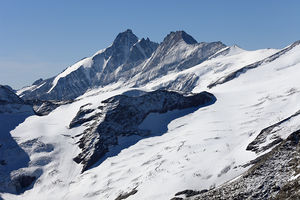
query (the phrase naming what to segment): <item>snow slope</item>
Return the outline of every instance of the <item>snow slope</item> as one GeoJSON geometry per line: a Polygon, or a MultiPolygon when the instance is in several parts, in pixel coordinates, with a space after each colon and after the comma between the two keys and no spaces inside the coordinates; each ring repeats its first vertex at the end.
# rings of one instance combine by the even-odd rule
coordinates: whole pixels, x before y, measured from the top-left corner
{"type": "Polygon", "coordinates": [[[85,58],[71,66],[66,69],[61,73],[59,75],[55,77],[52,83],[52,87],[50,89],[47,93],[50,93],[52,90],[57,84],[59,79],[60,79],[67,76],[71,73],[75,71],[80,67],[83,66],[85,68],[90,68],[92,66],[93,62],[92,58],[90,57],[86,58],[85,58]]]}
{"type": "MultiPolygon", "coordinates": [[[[95,108],[101,105],[101,101],[109,97],[126,92],[130,88],[114,89],[110,86],[90,91],[77,99],[74,103],[61,106],[46,116],[31,116],[10,133],[17,139],[18,144],[37,138],[43,143],[53,145],[53,151],[47,153],[35,152],[29,146],[24,149],[31,159],[28,170],[40,168],[43,172],[33,188],[18,196],[11,194],[2,194],[2,198],[7,199],[116,199],[120,194],[132,193],[127,199],[171,199],[176,192],[186,189],[208,189],[222,184],[239,176],[248,169],[241,166],[256,158],[259,154],[246,150],[247,145],[254,140],[261,130],[293,114],[300,109],[300,82],[298,76],[300,72],[300,46],[298,45],[275,60],[248,71],[237,78],[208,90],[215,95],[217,99],[216,103],[208,107],[201,108],[189,114],[169,122],[167,132],[159,136],[146,138],[123,150],[116,156],[109,157],[99,165],[81,174],[79,166],[71,159],[80,152],[76,144],[76,135],[82,132],[85,127],[80,127],[68,129],[69,124],[76,114],[81,106],[89,103],[95,108]]],[[[231,53],[217,56],[200,64],[176,74],[169,74],[165,77],[151,82],[140,89],[150,90],[164,86],[177,79],[182,74],[194,74],[197,79],[193,92],[205,91],[208,84],[229,73],[244,66],[260,60],[279,51],[270,49],[249,52],[232,47],[231,53]]],[[[149,123],[153,123],[153,132],[161,131],[156,123],[161,122],[150,119],[157,116],[150,115],[145,120],[143,126],[149,128],[149,123]]],[[[160,120],[168,119],[171,114],[167,113],[159,115],[160,120]]],[[[295,120],[292,125],[300,128],[300,123],[295,120]]],[[[283,131],[281,137],[287,137],[283,131]]]]}

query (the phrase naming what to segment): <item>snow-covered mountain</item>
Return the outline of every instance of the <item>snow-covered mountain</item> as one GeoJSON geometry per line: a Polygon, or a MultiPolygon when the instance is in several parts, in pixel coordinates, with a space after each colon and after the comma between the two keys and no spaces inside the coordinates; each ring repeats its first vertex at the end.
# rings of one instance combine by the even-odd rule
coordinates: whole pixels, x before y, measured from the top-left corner
{"type": "MultiPolygon", "coordinates": [[[[172,199],[176,200],[189,199],[296,199],[300,197],[298,188],[300,179],[299,163],[300,97],[300,84],[298,76],[300,72],[300,45],[298,41],[282,49],[264,49],[253,51],[246,51],[235,45],[228,47],[219,42],[207,43],[198,43],[190,36],[183,31],[171,32],[159,45],[147,39],[138,40],[131,30],[119,34],[110,47],[80,61],[57,76],[46,80],[39,80],[33,85],[16,92],[27,102],[36,106],[43,105],[44,116],[33,115],[28,117],[16,127],[10,128],[7,132],[11,139],[22,153],[24,161],[9,171],[0,170],[4,178],[0,185],[0,196],[4,199],[107,199],[115,200],[129,199],[172,199]],[[60,101],[66,99],[71,100],[66,103],[60,101]]],[[[0,99],[7,99],[7,93],[0,92],[0,99]]],[[[8,90],[12,96],[22,102],[12,91],[8,90]]],[[[6,124],[0,121],[1,126],[6,127],[6,124]]],[[[17,151],[13,151],[10,155],[14,155],[17,151]]]]}
{"type": "Polygon", "coordinates": [[[126,84],[137,86],[144,85],[150,81],[163,76],[172,71],[179,71],[186,69],[202,62],[219,50],[226,46],[220,42],[204,43],[197,43],[197,41],[183,31],[171,32],[160,45],[148,39],[140,39],[129,29],[124,32],[118,34],[111,46],[98,52],[91,57],[85,58],[71,66],[55,77],[49,79],[36,81],[32,86],[21,89],[16,93],[24,99],[29,100],[35,99],[44,100],[71,100],[83,94],[89,89],[101,86],[105,86],[113,83],[126,84]]]}

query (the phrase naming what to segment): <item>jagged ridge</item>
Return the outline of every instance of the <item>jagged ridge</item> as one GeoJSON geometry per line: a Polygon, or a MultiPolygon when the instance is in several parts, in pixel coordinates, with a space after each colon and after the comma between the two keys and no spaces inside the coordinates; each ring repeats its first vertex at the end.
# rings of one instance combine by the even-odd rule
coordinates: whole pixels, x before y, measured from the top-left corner
{"type": "Polygon", "coordinates": [[[89,127],[84,132],[79,142],[79,147],[83,150],[78,156],[74,158],[75,162],[84,164],[82,171],[86,170],[94,164],[108,151],[108,147],[114,145],[118,145],[118,136],[127,136],[134,135],[147,136],[150,131],[138,129],[138,125],[141,124],[148,114],[157,112],[162,113],[176,109],[182,109],[199,106],[205,106],[214,103],[216,99],[213,95],[207,92],[186,96],[180,93],[162,90],[157,90],[159,91],[150,92],[143,95],[134,97],[123,95],[118,95],[103,101],[103,105],[98,107],[98,112],[87,118],[85,116],[95,111],[84,107],[88,105],[83,106],[70,124],[70,128],[80,125],[87,122],[92,121],[89,127]]]}
{"type": "Polygon", "coordinates": [[[193,66],[202,62],[219,50],[226,46],[220,42],[206,43],[199,43],[189,35],[183,31],[171,32],[164,40],[161,44],[154,43],[148,38],[139,40],[129,28],[126,32],[119,33],[111,46],[98,52],[92,57],[85,58],[71,66],[57,76],[44,80],[40,79],[34,82],[34,85],[26,89],[20,90],[20,95],[23,99],[30,100],[72,100],[83,94],[89,89],[108,85],[120,81],[133,86],[140,86],[145,84],[174,70],[182,70],[193,66]]]}

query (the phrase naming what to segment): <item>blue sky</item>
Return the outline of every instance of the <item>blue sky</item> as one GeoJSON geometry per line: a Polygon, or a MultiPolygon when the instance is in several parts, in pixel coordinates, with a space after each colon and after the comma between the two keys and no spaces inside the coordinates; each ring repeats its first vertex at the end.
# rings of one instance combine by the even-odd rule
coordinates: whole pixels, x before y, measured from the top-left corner
{"type": "Polygon", "coordinates": [[[239,0],[187,0],[183,1],[171,0],[153,0],[149,1],[127,0],[112,0],[108,1],[94,0],[25,0],[0,0],[0,84],[7,84],[17,88],[30,84],[39,77],[46,78],[56,75],[65,68],[84,57],[89,56],[97,51],[110,45],[117,34],[129,28],[139,37],[149,37],[152,41],[161,42],[170,31],[179,30],[184,30],[191,35],[198,41],[221,41],[228,45],[237,44],[244,49],[251,50],[262,48],[281,48],[295,41],[300,39],[300,1],[296,0],[253,0],[249,1],[239,0]]]}

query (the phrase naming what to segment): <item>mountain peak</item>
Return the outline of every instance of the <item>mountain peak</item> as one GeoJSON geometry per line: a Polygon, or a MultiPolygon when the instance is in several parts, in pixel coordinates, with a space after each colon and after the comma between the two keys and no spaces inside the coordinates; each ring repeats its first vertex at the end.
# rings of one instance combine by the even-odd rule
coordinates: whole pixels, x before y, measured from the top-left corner
{"type": "MultiPolygon", "coordinates": [[[[11,89],[6,86],[0,85],[0,104],[13,103],[18,104],[22,104],[24,103],[22,99],[17,96],[11,89]]],[[[1,113],[1,109],[0,111],[1,113]]]]}
{"type": "Polygon", "coordinates": [[[183,31],[178,31],[169,33],[165,38],[163,42],[167,42],[172,41],[174,42],[183,41],[187,44],[195,44],[198,42],[195,39],[184,31],[182,30],[183,31]]]}
{"type": "Polygon", "coordinates": [[[126,45],[131,46],[137,42],[138,41],[138,37],[133,33],[131,29],[127,29],[126,31],[119,33],[113,43],[113,45],[126,45]]]}

